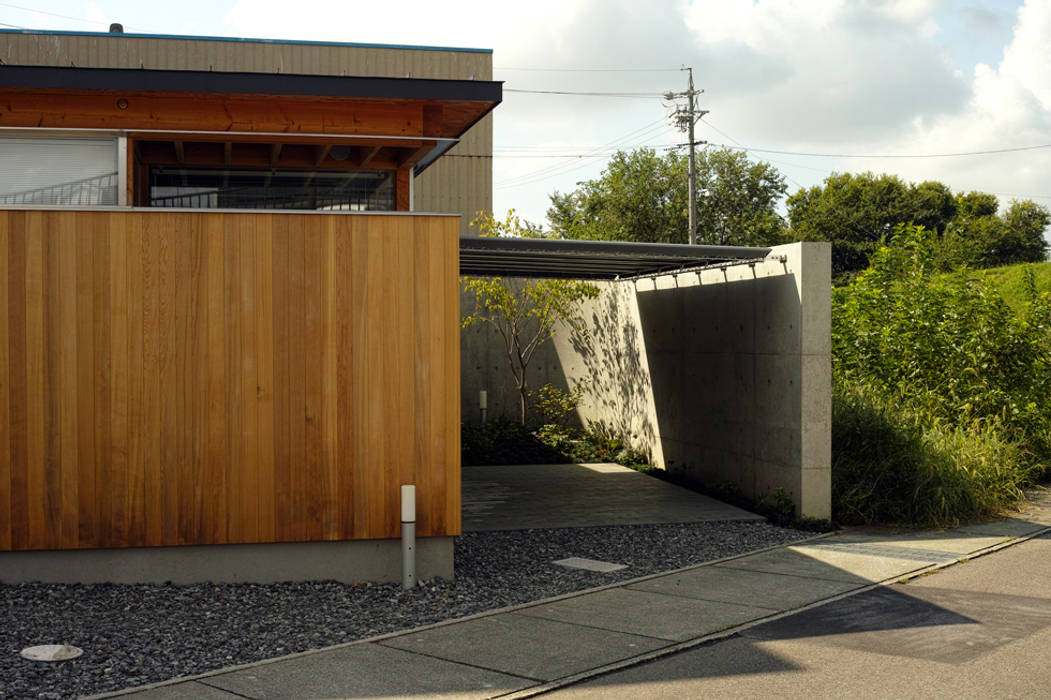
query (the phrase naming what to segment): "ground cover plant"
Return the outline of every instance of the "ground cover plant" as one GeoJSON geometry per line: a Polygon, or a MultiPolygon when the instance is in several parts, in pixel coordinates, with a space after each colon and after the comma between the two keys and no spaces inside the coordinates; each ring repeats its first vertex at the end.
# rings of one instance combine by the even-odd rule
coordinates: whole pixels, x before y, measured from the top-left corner
{"type": "Polygon", "coordinates": [[[839,522],[900,522],[942,526],[987,515],[1012,504],[1033,480],[1051,475],[1051,404],[1046,398],[1051,390],[1051,294],[1038,291],[1030,274],[1017,307],[1010,306],[987,278],[966,269],[939,273],[936,235],[920,226],[898,226],[892,240],[874,253],[871,266],[850,284],[833,292],[833,515],[839,522]]]}

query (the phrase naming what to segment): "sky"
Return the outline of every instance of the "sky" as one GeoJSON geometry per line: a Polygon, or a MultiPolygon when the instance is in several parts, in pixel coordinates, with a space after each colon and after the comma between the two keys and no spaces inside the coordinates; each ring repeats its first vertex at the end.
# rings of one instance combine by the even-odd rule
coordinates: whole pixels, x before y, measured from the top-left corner
{"type": "Polygon", "coordinates": [[[1051,207],[1051,23],[1051,0],[531,0],[527,3],[498,0],[404,0],[398,3],[316,0],[182,0],[176,4],[117,0],[18,0],[0,3],[0,26],[106,32],[110,22],[122,22],[128,32],[451,46],[493,49],[494,79],[505,81],[505,96],[494,117],[494,209],[500,213],[512,208],[529,221],[545,223],[550,193],[572,191],[580,181],[599,176],[613,151],[647,146],[663,151],[687,141],[670,123],[671,104],[660,95],[686,89],[685,65],[693,69],[699,108],[709,112],[698,125],[696,137],[712,144],[748,148],[749,158],[771,162],[786,177],[790,192],[820,184],[833,172],[888,172],[912,182],[940,180],[959,192],[975,190],[996,193],[1004,204],[1025,197],[1051,207]],[[626,97],[516,93],[508,90],[643,93],[626,97]]]}

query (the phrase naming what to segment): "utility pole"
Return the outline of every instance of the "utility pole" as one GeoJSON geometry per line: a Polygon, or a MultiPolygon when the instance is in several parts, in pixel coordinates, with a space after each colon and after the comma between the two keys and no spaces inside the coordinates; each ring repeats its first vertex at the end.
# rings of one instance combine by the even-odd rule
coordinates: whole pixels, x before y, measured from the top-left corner
{"type": "Polygon", "coordinates": [[[674,100],[681,98],[686,98],[685,108],[678,105],[672,117],[678,128],[688,134],[689,159],[688,190],[688,241],[691,245],[696,244],[696,181],[695,146],[707,143],[706,141],[696,142],[694,128],[697,121],[709,112],[705,110],[696,110],[696,95],[702,94],[704,90],[695,90],[692,73],[692,67],[681,68],[688,72],[688,86],[686,91],[677,93],[671,92],[665,93],[665,99],[674,100]]]}

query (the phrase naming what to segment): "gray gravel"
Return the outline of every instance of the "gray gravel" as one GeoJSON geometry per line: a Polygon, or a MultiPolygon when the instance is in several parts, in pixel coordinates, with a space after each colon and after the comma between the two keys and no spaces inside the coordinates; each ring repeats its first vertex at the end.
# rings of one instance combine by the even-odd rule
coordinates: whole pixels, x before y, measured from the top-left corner
{"type": "Polygon", "coordinates": [[[456,583],[435,578],[406,593],[396,584],[283,583],[275,584],[123,585],[107,584],[85,585],[27,584],[0,586],[3,616],[0,628],[0,698],[61,698],[116,690],[400,630],[699,563],[799,539],[809,534],[756,522],[700,523],[469,533],[456,541],[456,583]],[[25,646],[65,642],[85,649],[81,658],[56,664],[25,661],[18,653],[25,646]],[[576,556],[628,564],[628,568],[610,573],[569,570],[550,562],[576,556]]]}

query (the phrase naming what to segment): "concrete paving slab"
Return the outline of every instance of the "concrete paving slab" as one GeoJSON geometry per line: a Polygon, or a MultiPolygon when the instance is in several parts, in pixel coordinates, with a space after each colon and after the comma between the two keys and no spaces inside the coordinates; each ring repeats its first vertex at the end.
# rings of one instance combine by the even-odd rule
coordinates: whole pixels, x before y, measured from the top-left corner
{"type": "Polygon", "coordinates": [[[937,532],[933,531],[924,531],[915,533],[873,534],[848,533],[832,537],[836,542],[858,544],[864,544],[938,552],[948,554],[964,555],[994,546],[1008,540],[1008,537],[1000,535],[978,536],[970,536],[952,531],[937,532]]]}
{"type": "Polygon", "coordinates": [[[703,600],[754,606],[775,610],[789,610],[867,585],[866,581],[837,581],[708,566],[629,585],[628,589],[703,600]]]}
{"type": "Polygon", "coordinates": [[[607,573],[621,570],[627,568],[627,565],[578,557],[569,557],[569,558],[553,561],[554,564],[573,569],[578,569],[602,573],[607,573]]]}
{"type": "Polygon", "coordinates": [[[675,641],[683,641],[713,633],[772,614],[770,609],[753,606],[692,599],[643,591],[614,588],[607,590],[521,610],[517,614],[601,628],[609,630],[675,641]]]}
{"type": "Polygon", "coordinates": [[[773,550],[716,564],[719,567],[807,577],[852,583],[860,582],[867,583],[882,581],[924,568],[922,561],[887,558],[797,546],[773,550]]]}
{"type": "Polygon", "coordinates": [[[959,536],[968,537],[1021,537],[1032,535],[1048,526],[1030,519],[1016,518],[1007,518],[1002,520],[963,526],[954,530],[959,536]]]}
{"type": "Polygon", "coordinates": [[[506,613],[422,631],[383,641],[382,645],[522,677],[546,681],[598,667],[666,646],[668,641],[587,627],[513,613],[506,613]]]}
{"type": "Polygon", "coordinates": [[[163,686],[149,690],[125,695],[123,697],[139,700],[228,700],[242,696],[215,688],[199,681],[190,681],[173,685],[163,686]]]}
{"type": "Polygon", "coordinates": [[[697,522],[728,520],[762,520],[762,517],[672,484],[615,464],[564,465],[531,465],[464,467],[462,471],[463,531],[512,530],[519,529],[697,522]]]}
{"type": "Polygon", "coordinates": [[[514,691],[532,685],[532,681],[488,670],[428,657],[376,644],[366,644],[331,650],[206,678],[208,684],[244,697],[261,698],[375,697],[394,698],[438,695],[445,698],[471,698],[486,697],[514,691]]]}
{"type": "Polygon", "coordinates": [[[809,544],[807,549],[825,552],[834,552],[914,561],[925,564],[940,563],[945,563],[956,560],[959,556],[955,553],[918,547],[899,547],[895,541],[881,542],[849,542],[834,537],[823,541],[809,544]]]}
{"type": "Polygon", "coordinates": [[[1051,600],[995,594],[896,585],[878,588],[746,630],[742,637],[766,641],[806,638],[811,643],[830,645],[873,653],[954,664],[966,663],[1051,625],[1051,600]]]}
{"type": "MultiPolygon", "coordinates": [[[[1011,595],[1051,599],[1051,533],[999,551],[994,554],[999,576],[991,577],[983,567],[964,565],[951,567],[935,576],[924,576],[911,579],[907,585],[907,590],[918,588],[944,587],[947,579],[951,581],[953,589],[976,592],[994,592],[1011,595]]],[[[973,561],[984,561],[984,557],[973,561]]]]}

